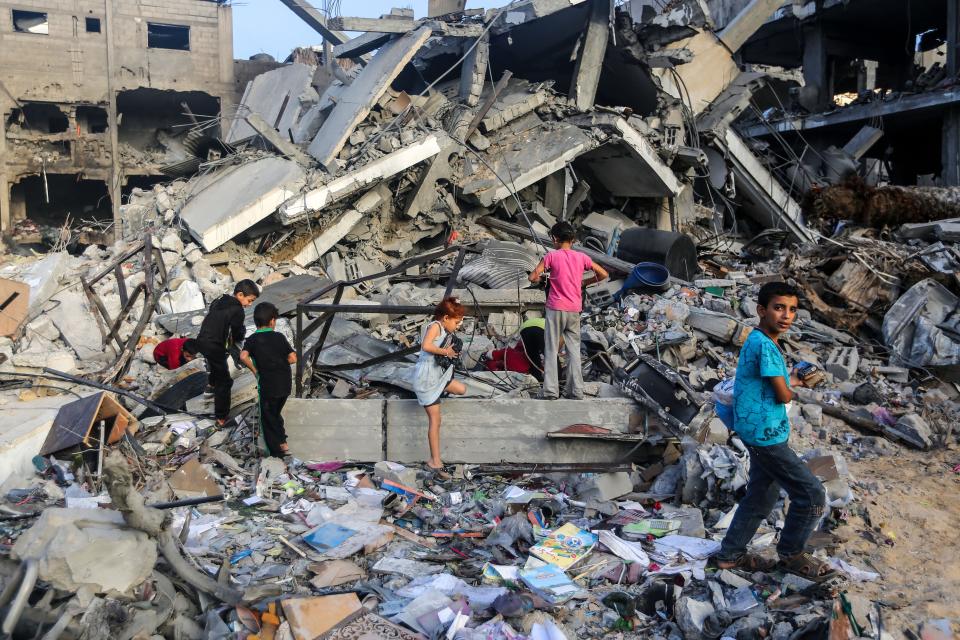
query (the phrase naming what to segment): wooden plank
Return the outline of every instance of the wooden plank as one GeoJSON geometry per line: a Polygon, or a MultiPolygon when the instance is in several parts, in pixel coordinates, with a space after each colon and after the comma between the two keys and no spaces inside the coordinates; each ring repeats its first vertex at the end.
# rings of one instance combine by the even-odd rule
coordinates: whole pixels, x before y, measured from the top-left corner
{"type": "Polygon", "coordinates": [[[28,284],[14,280],[0,279],[0,336],[11,336],[17,332],[27,316],[29,303],[29,292],[30,288],[28,284]]]}

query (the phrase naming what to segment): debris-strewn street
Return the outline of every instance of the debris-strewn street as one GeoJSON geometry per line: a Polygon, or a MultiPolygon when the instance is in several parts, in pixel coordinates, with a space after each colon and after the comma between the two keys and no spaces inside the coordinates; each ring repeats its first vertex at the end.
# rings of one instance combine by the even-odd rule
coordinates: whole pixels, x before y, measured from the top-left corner
{"type": "Polygon", "coordinates": [[[360,4],[281,0],[324,44],[292,43],[289,59],[232,60],[229,1],[188,0],[149,14],[142,60],[123,35],[138,32],[140,0],[110,0],[109,17],[70,18],[38,0],[9,9],[0,1],[0,104],[0,628],[3,638],[284,640],[402,638],[490,639],[659,638],[670,640],[948,639],[960,626],[960,170],[957,98],[960,2],[949,0],[907,10],[906,32],[898,2],[520,0],[483,10],[456,0],[430,0],[427,17],[401,7],[379,18],[351,16],[360,4]],[[4,65],[6,41],[72,46],[81,26],[108,39],[105,70],[85,70],[81,49],[71,48],[73,86],[53,63],[29,82],[23,60],[4,65]],[[91,97],[83,74],[105,73],[107,93],[91,97]],[[869,45],[845,31],[877,29],[869,45]]]}

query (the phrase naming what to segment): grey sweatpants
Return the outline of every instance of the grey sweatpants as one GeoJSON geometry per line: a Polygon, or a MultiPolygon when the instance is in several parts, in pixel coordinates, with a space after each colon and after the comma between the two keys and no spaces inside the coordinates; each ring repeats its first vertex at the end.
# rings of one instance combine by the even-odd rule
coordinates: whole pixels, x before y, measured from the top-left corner
{"type": "Polygon", "coordinates": [[[559,311],[547,309],[545,317],[545,342],[543,396],[555,398],[559,396],[558,367],[557,355],[559,350],[559,339],[563,337],[566,351],[567,373],[565,395],[569,398],[582,399],[584,394],[580,348],[580,313],[559,311]]]}

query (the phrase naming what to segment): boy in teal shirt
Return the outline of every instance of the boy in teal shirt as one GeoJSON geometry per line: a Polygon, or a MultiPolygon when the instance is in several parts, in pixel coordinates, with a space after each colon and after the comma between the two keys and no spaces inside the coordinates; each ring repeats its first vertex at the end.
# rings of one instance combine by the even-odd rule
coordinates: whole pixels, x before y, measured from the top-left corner
{"type": "Polygon", "coordinates": [[[825,493],[821,483],[788,445],[790,427],[786,406],[793,398],[791,387],[802,384],[797,376],[787,368],[784,356],[777,341],[789,329],[796,317],[799,301],[797,289],[783,282],[772,282],[763,286],[758,295],[759,327],[751,333],[741,349],[734,388],[734,428],[750,454],[750,473],[745,496],[740,502],[717,557],[717,566],[722,569],[739,568],[751,571],[772,569],[776,562],[746,552],[747,545],[778,500],[781,487],[788,493],[790,505],[777,547],[780,565],[786,570],[815,581],[821,581],[834,575],[828,565],[804,551],[807,540],[824,513],[825,493]]]}

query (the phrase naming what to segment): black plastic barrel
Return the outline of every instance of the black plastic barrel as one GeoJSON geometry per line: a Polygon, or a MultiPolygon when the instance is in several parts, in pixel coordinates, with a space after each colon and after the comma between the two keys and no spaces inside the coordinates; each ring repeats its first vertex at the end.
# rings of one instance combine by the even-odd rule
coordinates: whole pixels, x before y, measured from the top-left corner
{"type": "Polygon", "coordinates": [[[622,231],[616,255],[620,259],[631,263],[652,262],[661,264],[667,268],[672,276],[687,281],[692,280],[698,271],[696,247],[691,237],[681,233],[643,228],[633,228],[622,231]]]}

